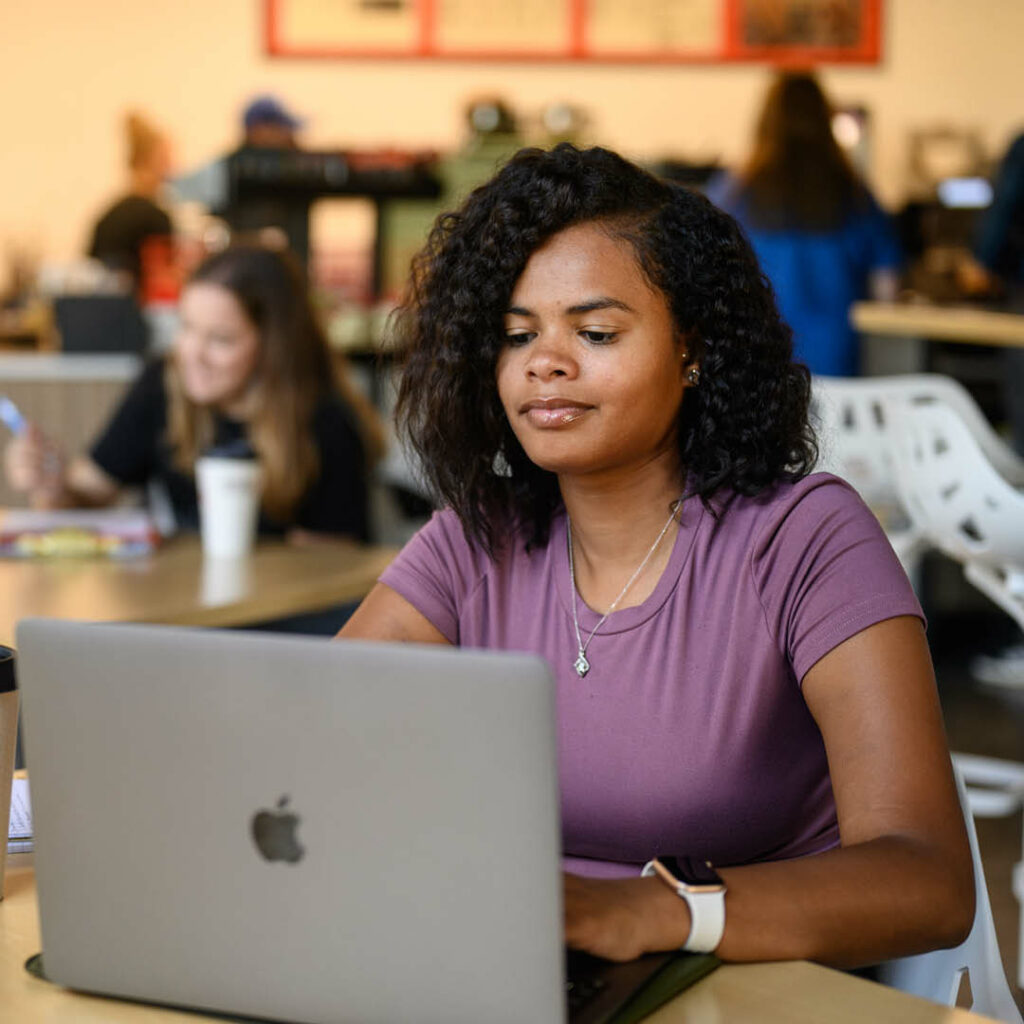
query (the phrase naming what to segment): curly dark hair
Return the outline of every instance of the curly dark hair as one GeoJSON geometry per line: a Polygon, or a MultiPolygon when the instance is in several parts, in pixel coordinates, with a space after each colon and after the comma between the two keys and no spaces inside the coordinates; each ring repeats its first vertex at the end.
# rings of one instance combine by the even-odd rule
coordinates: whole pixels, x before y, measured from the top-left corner
{"type": "Polygon", "coordinates": [[[698,194],[662,181],[605,148],[580,149],[564,143],[549,151],[532,148],[519,151],[491,180],[474,191],[459,210],[441,215],[414,263],[407,295],[395,318],[397,341],[406,354],[397,407],[399,429],[420,459],[428,481],[440,499],[456,511],[468,535],[493,552],[509,529],[523,529],[530,545],[543,544],[560,497],[556,476],[530,462],[508,423],[497,391],[496,362],[505,342],[504,320],[512,291],[531,254],[552,235],[574,225],[593,221],[631,245],[644,275],[666,297],[676,323],[701,368],[700,386],[690,389],[680,411],[678,442],[689,493],[707,504],[723,489],[755,496],[776,482],[808,474],[817,455],[808,417],[810,374],[804,366],[792,362],[791,330],[780,320],[771,288],[737,222],[698,194]]]}

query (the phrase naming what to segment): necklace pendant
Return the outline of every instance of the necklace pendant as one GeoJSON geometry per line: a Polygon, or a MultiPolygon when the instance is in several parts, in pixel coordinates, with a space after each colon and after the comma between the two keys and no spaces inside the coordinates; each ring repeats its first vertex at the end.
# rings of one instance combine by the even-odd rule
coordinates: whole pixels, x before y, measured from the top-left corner
{"type": "Polygon", "coordinates": [[[590,671],[590,664],[585,655],[582,649],[581,649],[578,654],[577,658],[574,663],[574,668],[580,678],[584,677],[590,671]]]}

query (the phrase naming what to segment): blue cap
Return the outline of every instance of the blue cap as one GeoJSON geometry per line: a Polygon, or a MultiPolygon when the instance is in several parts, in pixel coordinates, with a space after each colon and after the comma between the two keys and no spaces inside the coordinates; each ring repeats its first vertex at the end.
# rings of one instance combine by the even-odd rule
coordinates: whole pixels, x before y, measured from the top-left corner
{"type": "Polygon", "coordinates": [[[246,106],[243,116],[244,127],[248,129],[260,124],[270,124],[279,125],[291,128],[300,128],[304,122],[290,113],[278,99],[270,95],[263,95],[255,98],[246,106]]]}

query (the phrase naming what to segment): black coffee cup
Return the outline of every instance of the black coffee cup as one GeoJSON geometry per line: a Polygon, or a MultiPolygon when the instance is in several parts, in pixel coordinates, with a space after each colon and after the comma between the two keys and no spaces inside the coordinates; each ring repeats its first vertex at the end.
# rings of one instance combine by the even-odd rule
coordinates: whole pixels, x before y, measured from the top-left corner
{"type": "MultiPolygon", "coordinates": [[[[0,821],[9,822],[12,773],[20,757],[18,738],[18,699],[15,670],[15,652],[12,648],[0,646],[0,821]]],[[[4,869],[6,860],[7,842],[5,835],[3,846],[0,850],[0,898],[2,898],[4,869]]]]}
{"type": "Polygon", "coordinates": [[[0,695],[17,689],[15,667],[16,651],[12,648],[0,645],[0,695]]]}
{"type": "MultiPolygon", "coordinates": [[[[16,653],[14,649],[0,644],[0,700],[6,694],[17,691],[16,672],[16,653]]],[[[24,768],[21,738],[20,721],[17,733],[15,768],[19,769],[24,768]]]]}

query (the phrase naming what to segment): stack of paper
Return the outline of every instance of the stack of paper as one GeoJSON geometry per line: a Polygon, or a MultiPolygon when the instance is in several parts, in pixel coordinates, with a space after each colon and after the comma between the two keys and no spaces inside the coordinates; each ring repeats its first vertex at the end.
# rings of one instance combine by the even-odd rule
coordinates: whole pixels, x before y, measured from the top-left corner
{"type": "Polygon", "coordinates": [[[19,778],[13,780],[7,853],[27,852],[33,850],[33,840],[30,799],[27,779],[19,778]]]}

